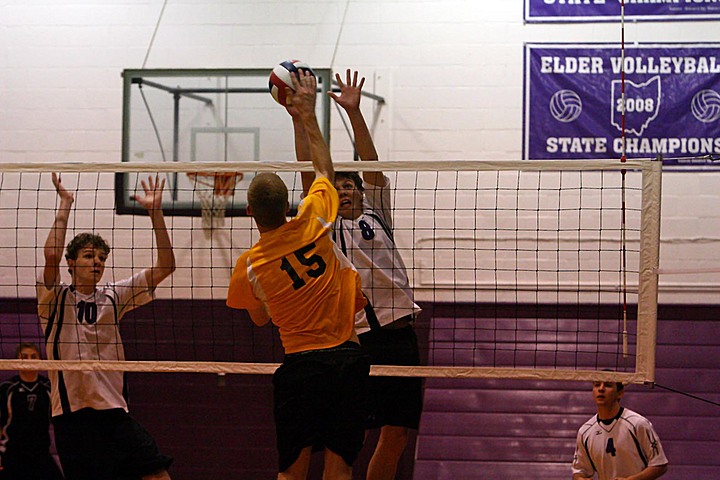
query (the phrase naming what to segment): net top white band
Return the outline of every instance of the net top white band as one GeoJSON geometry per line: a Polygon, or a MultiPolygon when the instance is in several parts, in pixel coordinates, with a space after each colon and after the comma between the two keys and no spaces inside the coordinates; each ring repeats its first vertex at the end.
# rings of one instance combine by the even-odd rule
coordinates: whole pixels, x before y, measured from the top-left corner
{"type": "MultiPolygon", "coordinates": [[[[379,169],[386,171],[497,171],[501,170],[520,171],[563,171],[586,170],[608,171],[627,170],[642,170],[649,163],[657,160],[630,160],[623,162],[615,158],[605,160],[548,160],[538,161],[516,160],[454,160],[432,161],[393,161],[371,162],[333,162],[336,171],[375,171],[379,169]]],[[[52,171],[59,172],[170,172],[197,172],[201,166],[202,171],[219,172],[253,171],[258,172],[286,172],[313,171],[311,162],[256,162],[165,162],[161,163],[133,162],[111,163],[85,163],[73,162],[52,164],[52,171]]],[[[50,166],[46,163],[0,163],[0,172],[48,172],[50,166]]]]}
{"type": "MultiPolygon", "coordinates": [[[[32,369],[43,370],[101,371],[188,373],[239,374],[271,374],[281,365],[276,363],[209,362],[155,361],[68,361],[46,360],[14,360],[0,360],[0,368],[10,370],[32,369]]],[[[642,374],[591,370],[562,370],[542,368],[461,367],[373,365],[371,369],[371,376],[389,376],[439,378],[504,378],[547,380],[554,379],[577,381],[618,381],[626,383],[644,383],[645,379],[642,374]]]]}

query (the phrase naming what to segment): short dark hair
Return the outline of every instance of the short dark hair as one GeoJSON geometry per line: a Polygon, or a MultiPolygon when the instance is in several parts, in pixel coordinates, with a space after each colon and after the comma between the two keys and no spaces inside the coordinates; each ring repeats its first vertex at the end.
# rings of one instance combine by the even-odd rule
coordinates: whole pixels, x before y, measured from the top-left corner
{"type": "Polygon", "coordinates": [[[363,181],[358,172],[339,172],[335,171],[335,178],[336,182],[339,178],[344,178],[351,179],[355,185],[356,188],[361,191],[364,191],[363,181]]]}
{"type": "Polygon", "coordinates": [[[288,192],[287,187],[280,177],[273,173],[260,173],[254,177],[248,189],[247,196],[248,205],[251,209],[252,215],[258,225],[268,228],[277,228],[283,223],[287,215],[288,197],[288,192]]]}
{"type": "Polygon", "coordinates": [[[38,345],[32,342],[22,342],[17,345],[15,353],[15,358],[19,358],[22,350],[26,348],[30,348],[35,350],[38,354],[40,357],[41,353],[40,348],[39,349],[38,345]]]}
{"type": "Polygon", "coordinates": [[[106,241],[100,236],[96,234],[85,232],[86,233],[81,233],[75,236],[66,247],[66,259],[76,260],[80,251],[88,245],[92,245],[93,249],[99,249],[108,256],[110,252],[110,248],[106,241]]]}
{"type": "MultiPolygon", "coordinates": [[[[617,391],[621,391],[624,390],[624,384],[621,382],[616,382],[616,389],[617,391]]],[[[614,370],[608,369],[604,369],[601,371],[608,372],[614,372],[614,370]]]]}

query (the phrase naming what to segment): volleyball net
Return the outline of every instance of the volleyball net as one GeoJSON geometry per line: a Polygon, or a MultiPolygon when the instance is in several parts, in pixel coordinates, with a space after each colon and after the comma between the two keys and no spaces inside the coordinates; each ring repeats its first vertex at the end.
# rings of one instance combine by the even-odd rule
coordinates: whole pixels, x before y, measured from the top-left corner
{"type": "MultiPolygon", "coordinates": [[[[336,162],[336,171],[382,170],[390,179],[395,242],[406,266],[417,304],[424,308],[416,323],[426,333],[427,365],[421,367],[373,366],[374,375],[592,380],[599,378],[638,383],[654,381],[660,214],[661,162],[653,160],[571,161],[504,161],[336,162]]],[[[299,171],[311,171],[311,165],[295,162],[171,162],[167,163],[77,164],[0,164],[0,369],[7,370],[32,367],[44,370],[114,370],[156,372],[271,373],[282,360],[283,350],[274,326],[255,327],[244,312],[225,307],[228,282],[237,257],[260,237],[251,219],[243,214],[247,188],[256,173],[270,171],[279,173],[290,189],[291,211],[298,205],[302,189],[299,171]],[[131,192],[142,192],[140,181],[156,175],[167,180],[162,202],[177,264],[176,271],[156,288],[156,300],[125,315],[120,326],[127,361],[111,362],[90,358],[80,361],[21,361],[13,358],[16,344],[27,341],[45,344],[37,314],[36,281],[44,266],[43,248],[59,202],[51,178],[52,171],[60,173],[63,185],[75,195],[65,243],[81,232],[94,232],[105,238],[112,248],[101,283],[118,281],[151,266],[157,253],[149,217],[132,205],[131,192]]],[[[61,262],[62,281],[70,283],[66,261],[61,262]]]]}

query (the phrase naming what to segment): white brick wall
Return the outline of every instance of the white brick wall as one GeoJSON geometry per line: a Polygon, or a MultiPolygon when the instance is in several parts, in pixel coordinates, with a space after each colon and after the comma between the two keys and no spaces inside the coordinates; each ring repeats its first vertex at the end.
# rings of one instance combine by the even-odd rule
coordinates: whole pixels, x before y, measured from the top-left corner
{"type": "MultiPolygon", "coordinates": [[[[522,0],[387,0],[329,1],[281,0],[222,1],[178,0],[168,2],[147,62],[146,68],[268,67],[287,57],[300,58],[317,67],[356,68],[375,81],[376,92],[387,99],[376,133],[382,158],[397,160],[434,159],[519,159],[521,154],[523,43],[536,41],[617,42],[621,36],[618,24],[556,25],[522,25],[522,0]],[[348,7],[341,35],[340,25],[348,7]]],[[[119,161],[123,68],[141,68],[164,2],[160,0],[0,0],[0,162],[119,161]]],[[[719,174],[694,172],[665,175],[662,265],[666,270],[691,266],[720,269],[717,253],[720,240],[719,174]]],[[[717,41],[718,22],[628,23],[626,37],[627,42],[717,41]]],[[[676,301],[719,302],[720,273],[661,277],[663,299],[676,301]]],[[[335,150],[348,151],[339,122],[335,122],[335,150]]]]}

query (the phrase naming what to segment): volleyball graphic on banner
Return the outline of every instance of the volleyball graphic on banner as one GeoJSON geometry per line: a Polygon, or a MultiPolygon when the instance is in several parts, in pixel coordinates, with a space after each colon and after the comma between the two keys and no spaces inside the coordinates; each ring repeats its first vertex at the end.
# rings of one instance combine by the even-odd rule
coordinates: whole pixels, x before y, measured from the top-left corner
{"type": "Polygon", "coordinates": [[[549,107],[552,115],[557,121],[564,123],[568,123],[573,121],[579,117],[582,111],[582,101],[578,94],[571,90],[558,90],[551,98],[549,107]]]}
{"type": "Polygon", "coordinates": [[[286,106],[286,88],[293,90],[293,86],[291,73],[297,74],[301,71],[306,71],[314,76],[314,73],[308,64],[298,60],[287,60],[282,62],[274,68],[269,78],[269,90],[273,98],[280,104],[286,106]]]}
{"type": "Polygon", "coordinates": [[[691,111],[694,117],[701,122],[706,123],[712,123],[720,119],[720,93],[709,89],[705,89],[697,93],[693,98],[691,102],[691,111]]]}

